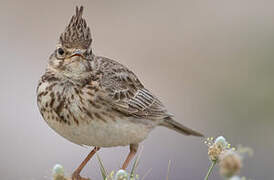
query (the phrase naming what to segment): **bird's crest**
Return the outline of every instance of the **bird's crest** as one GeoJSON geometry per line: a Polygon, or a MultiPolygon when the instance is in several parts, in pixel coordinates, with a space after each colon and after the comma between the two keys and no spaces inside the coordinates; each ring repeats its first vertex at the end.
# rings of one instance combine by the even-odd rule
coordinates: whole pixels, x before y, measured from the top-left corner
{"type": "Polygon", "coordinates": [[[72,17],[69,24],[61,35],[59,40],[62,45],[69,48],[82,48],[87,49],[90,45],[92,41],[90,30],[90,29],[87,25],[86,21],[83,17],[82,19],[83,10],[83,6],[82,5],[79,9],[77,5],[76,8],[76,14],[72,16],[72,17]]]}

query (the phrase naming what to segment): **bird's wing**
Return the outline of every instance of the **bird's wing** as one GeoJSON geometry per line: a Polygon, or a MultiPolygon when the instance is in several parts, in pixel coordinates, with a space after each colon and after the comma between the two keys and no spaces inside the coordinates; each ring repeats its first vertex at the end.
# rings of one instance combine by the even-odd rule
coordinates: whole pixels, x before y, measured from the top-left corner
{"type": "Polygon", "coordinates": [[[105,95],[104,99],[113,106],[111,107],[123,113],[140,118],[151,119],[153,120],[166,118],[171,116],[167,111],[163,104],[148,90],[145,88],[134,73],[124,66],[113,60],[101,57],[98,57],[99,68],[101,73],[100,82],[105,95]]]}

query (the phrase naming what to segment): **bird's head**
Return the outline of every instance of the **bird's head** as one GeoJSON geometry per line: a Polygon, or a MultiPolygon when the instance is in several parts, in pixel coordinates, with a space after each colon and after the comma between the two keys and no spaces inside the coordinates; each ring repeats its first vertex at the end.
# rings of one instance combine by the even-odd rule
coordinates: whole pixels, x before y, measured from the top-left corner
{"type": "Polygon", "coordinates": [[[91,36],[90,29],[87,25],[86,20],[82,17],[83,11],[83,6],[79,7],[81,8],[76,7],[76,14],[72,16],[71,20],[65,30],[60,36],[59,41],[57,44],[56,48],[50,57],[48,67],[49,70],[57,72],[62,76],[70,78],[74,78],[78,79],[87,74],[91,70],[90,63],[93,59],[93,56],[91,46],[92,40],[91,36]]]}

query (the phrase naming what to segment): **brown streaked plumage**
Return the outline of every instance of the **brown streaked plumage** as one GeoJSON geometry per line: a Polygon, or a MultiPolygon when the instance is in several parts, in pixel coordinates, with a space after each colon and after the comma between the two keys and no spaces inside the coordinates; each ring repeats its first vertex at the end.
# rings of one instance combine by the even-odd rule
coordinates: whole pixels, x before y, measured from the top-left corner
{"type": "Polygon", "coordinates": [[[80,145],[86,145],[95,147],[73,174],[71,179],[76,180],[85,179],[80,177],[80,172],[89,160],[100,147],[130,146],[130,152],[121,168],[125,169],[137,151],[139,142],[140,144],[156,126],[164,126],[185,135],[203,136],[201,134],[182,125],[174,120],[160,100],[147,89],[144,86],[139,80],[135,74],[123,65],[113,60],[107,58],[93,55],[91,44],[92,40],[90,30],[85,20],[82,16],[83,12],[82,5],[80,8],[76,7],[76,13],[71,19],[69,24],[61,35],[56,48],[51,56],[45,73],[40,80],[37,89],[37,100],[39,109],[44,119],[48,124],[52,128],[59,134],[70,141],[80,145]]]}
{"type": "Polygon", "coordinates": [[[87,49],[90,45],[92,41],[90,30],[90,29],[87,25],[86,21],[82,18],[83,10],[83,6],[81,6],[79,10],[77,6],[76,9],[76,14],[73,16],[72,17],[69,24],[66,28],[64,32],[62,33],[60,37],[60,41],[62,44],[64,46],[68,48],[73,47],[85,48],[87,49]]]}

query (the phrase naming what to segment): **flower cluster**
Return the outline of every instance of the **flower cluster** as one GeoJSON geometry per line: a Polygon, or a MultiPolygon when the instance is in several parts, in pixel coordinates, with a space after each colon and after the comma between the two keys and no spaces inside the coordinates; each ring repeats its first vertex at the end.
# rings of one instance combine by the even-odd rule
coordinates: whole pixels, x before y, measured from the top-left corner
{"type": "Polygon", "coordinates": [[[215,139],[213,137],[207,138],[207,139],[204,143],[209,147],[208,150],[208,155],[211,161],[218,161],[220,157],[220,155],[227,151],[231,149],[231,150],[235,150],[235,148],[231,148],[231,146],[226,140],[223,136],[220,136],[215,139]]]}
{"type": "Polygon", "coordinates": [[[222,154],[221,154],[219,162],[220,172],[224,177],[233,177],[236,173],[237,175],[242,167],[242,158],[234,151],[227,151],[222,154]]]}
{"type": "MultiPolygon", "coordinates": [[[[215,139],[213,137],[209,138],[204,142],[208,147],[208,154],[209,158],[212,162],[213,166],[212,167],[216,164],[218,164],[220,172],[221,175],[226,178],[230,180],[241,180],[243,179],[237,176],[236,176],[240,171],[242,167],[242,163],[243,155],[247,151],[250,155],[252,152],[250,153],[251,150],[248,148],[239,147],[238,149],[231,147],[231,143],[230,145],[223,136],[220,136],[215,139]]],[[[208,174],[209,175],[211,169],[208,174]]],[[[207,179],[208,175],[206,178],[207,179]]]]}

